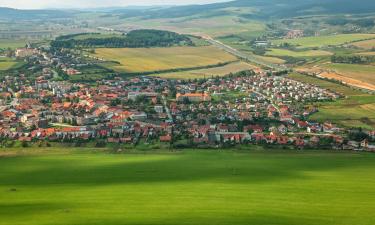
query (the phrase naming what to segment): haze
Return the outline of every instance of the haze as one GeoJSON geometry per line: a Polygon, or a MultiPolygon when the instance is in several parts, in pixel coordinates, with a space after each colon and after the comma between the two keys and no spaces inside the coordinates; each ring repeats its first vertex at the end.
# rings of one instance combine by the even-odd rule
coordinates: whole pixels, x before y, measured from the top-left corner
{"type": "Polygon", "coordinates": [[[127,0],[113,0],[109,1],[95,0],[78,0],[80,1],[72,0],[67,0],[63,1],[59,0],[2,0],[0,3],[0,7],[7,7],[25,9],[55,8],[94,8],[103,7],[126,6],[131,6],[138,5],[136,6],[159,5],[175,5],[198,4],[204,4],[218,2],[223,2],[226,0],[141,0],[137,1],[127,0]]]}

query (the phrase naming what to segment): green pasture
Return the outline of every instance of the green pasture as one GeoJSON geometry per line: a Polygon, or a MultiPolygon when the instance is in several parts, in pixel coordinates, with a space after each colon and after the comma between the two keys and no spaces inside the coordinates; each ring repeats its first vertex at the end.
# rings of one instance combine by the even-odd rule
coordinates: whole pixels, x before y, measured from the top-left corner
{"type": "Polygon", "coordinates": [[[373,214],[375,207],[375,155],[363,153],[253,151],[247,152],[217,151],[190,151],[178,153],[169,152],[128,154],[80,153],[74,150],[59,153],[52,150],[45,150],[52,153],[45,153],[38,155],[10,156],[3,152],[0,158],[0,224],[35,225],[124,225],[128,224],[153,225],[212,225],[248,224],[267,225],[354,225],[373,225],[375,221],[373,214]]]}

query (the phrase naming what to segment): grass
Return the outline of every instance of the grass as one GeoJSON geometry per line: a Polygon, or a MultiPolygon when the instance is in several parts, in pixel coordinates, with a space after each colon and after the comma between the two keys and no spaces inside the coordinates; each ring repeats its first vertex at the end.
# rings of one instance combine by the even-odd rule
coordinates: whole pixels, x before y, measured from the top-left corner
{"type": "Polygon", "coordinates": [[[95,57],[103,58],[110,61],[115,61],[120,64],[111,64],[110,68],[122,72],[143,72],[158,71],[174,69],[198,67],[212,65],[237,60],[235,57],[223,51],[212,46],[205,46],[201,47],[182,47],[160,48],[118,48],[114,49],[110,48],[104,48],[96,49],[95,57]]]}
{"type": "Polygon", "coordinates": [[[254,68],[254,66],[244,62],[235,62],[227,65],[213,68],[205,69],[195,70],[180,72],[170,73],[160,74],[154,75],[156,76],[165,78],[176,79],[191,79],[208,78],[214,76],[224,76],[229,74],[246,70],[249,70],[254,68]]]}
{"type": "Polygon", "coordinates": [[[323,36],[311,37],[306,37],[295,39],[281,39],[272,41],[274,45],[275,44],[278,44],[287,43],[305,48],[318,47],[328,46],[332,45],[333,46],[340,45],[357,41],[373,38],[375,39],[375,34],[340,34],[338,35],[323,36]]]}
{"type": "Polygon", "coordinates": [[[310,119],[322,122],[329,121],[336,123],[345,127],[360,127],[371,130],[375,128],[375,116],[374,112],[375,108],[375,95],[367,94],[333,82],[320,79],[310,76],[294,73],[287,75],[291,78],[302,82],[314,84],[323,88],[331,90],[345,95],[347,97],[334,102],[324,103],[318,104],[319,112],[311,116],[310,119]]]}
{"type": "Polygon", "coordinates": [[[329,56],[333,54],[333,53],[327,51],[319,50],[315,50],[297,51],[293,51],[285,49],[269,49],[266,54],[267,55],[279,57],[287,56],[294,57],[310,57],[325,56],[329,56]]]}
{"type": "Polygon", "coordinates": [[[4,39],[0,39],[0,49],[5,49],[9,48],[14,49],[18,48],[23,47],[25,46],[27,41],[23,40],[16,40],[4,39]]]}
{"type": "Polygon", "coordinates": [[[94,225],[98,224],[117,225],[135,224],[152,225],[169,225],[181,224],[186,225],[207,224],[225,225],[229,224],[286,225],[350,225],[354,224],[369,225],[374,224],[375,199],[373,192],[375,185],[375,154],[356,153],[300,152],[266,152],[190,151],[178,153],[128,154],[115,155],[99,153],[52,153],[41,155],[0,158],[0,200],[0,224],[34,225],[94,225]]]}

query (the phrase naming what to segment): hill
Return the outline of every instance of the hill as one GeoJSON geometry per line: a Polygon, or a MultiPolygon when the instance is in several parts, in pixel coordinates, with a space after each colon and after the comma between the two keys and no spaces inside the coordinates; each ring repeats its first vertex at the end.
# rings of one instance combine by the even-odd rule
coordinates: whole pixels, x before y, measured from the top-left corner
{"type": "Polygon", "coordinates": [[[305,0],[303,1],[295,0],[238,0],[229,2],[201,5],[193,5],[164,8],[140,9],[142,10],[132,9],[114,10],[113,13],[119,13],[123,18],[134,17],[139,17],[140,14],[143,19],[168,18],[174,18],[190,16],[208,17],[221,16],[225,10],[226,15],[236,15],[245,18],[261,19],[272,18],[284,18],[294,16],[298,16],[322,14],[358,14],[373,13],[375,10],[375,2],[371,0],[363,0],[359,3],[353,0],[305,0]],[[228,10],[235,8],[239,10],[228,10]],[[247,11],[243,9],[249,9],[247,11]]]}
{"type": "Polygon", "coordinates": [[[73,13],[61,10],[22,10],[3,7],[0,7],[0,20],[27,20],[44,19],[65,18],[67,18],[72,17],[73,13]]]}

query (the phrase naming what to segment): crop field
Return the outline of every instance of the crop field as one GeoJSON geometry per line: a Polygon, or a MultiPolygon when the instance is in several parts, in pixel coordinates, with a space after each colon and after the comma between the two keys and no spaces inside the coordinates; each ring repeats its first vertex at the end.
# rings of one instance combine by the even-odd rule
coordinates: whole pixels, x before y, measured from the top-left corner
{"type": "Polygon", "coordinates": [[[372,40],[368,40],[356,42],[352,43],[352,45],[357,47],[365,49],[370,50],[375,48],[375,39],[370,39],[372,40]]]}
{"type": "Polygon", "coordinates": [[[275,44],[289,43],[289,44],[298,46],[302,48],[320,47],[332,45],[332,46],[339,45],[340,45],[353,42],[363,40],[374,38],[375,40],[375,34],[340,34],[338,35],[324,36],[310,37],[306,37],[295,39],[281,39],[272,41],[274,45],[275,44]]]}
{"type": "Polygon", "coordinates": [[[8,70],[15,67],[19,66],[23,63],[21,62],[20,62],[13,60],[9,58],[4,58],[0,57],[0,71],[3,71],[8,70]]]}
{"type": "Polygon", "coordinates": [[[104,48],[96,49],[96,52],[95,56],[110,61],[115,61],[119,63],[111,64],[110,68],[122,72],[147,72],[168,70],[172,69],[187,68],[201,67],[238,60],[237,58],[223,51],[212,46],[204,46],[202,47],[182,47],[160,48],[104,48]]]}
{"type": "Polygon", "coordinates": [[[375,66],[370,65],[366,65],[346,64],[324,64],[322,67],[336,72],[345,77],[365,82],[366,83],[373,85],[375,85],[375,75],[374,77],[375,71],[375,66]]]}
{"type": "Polygon", "coordinates": [[[375,196],[373,194],[375,187],[375,154],[353,153],[274,151],[256,151],[242,152],[220,151],[188,151],[177,153],[112,154],[68,151],[57,153],[52,150],[47,150],[43,155],[7,156],[0,157],[0,225],[97,225],[101,224],[114,225],[138,224],[149,225],[207,225],[211,224],[222,225],[234,224],[239,225],[255,224],[260,225],[351,225],[355,224],[374,225],[375,196]]]}
{"type": "Polygon", "coordinates": [[[360,127],[371,130],[375,128],[375,116],[374,112],[375,106],[375,95],[367,94],[333,82],[327,81],[310,76],[294,73],[288,75],[288,77],[299,81],[313,84],[345,95],[346,98],[333,102],[318,104],[319,112],[312,115],[310,119],[324,122],[328,120],[346,127],[360,127]]]}
{"type": "Polygon", "coordinates": [[[18,48],[23,47],[26,45],[26,41],[24,40],[16,40],[4,39],[0,39],[0,49],[5,49],[9,48],[14,49],[18,48]]]}
{"type": "Polygon", "coordinates": [[[156,76],[165,78],[176,79],[191,79],[208,78],[214,76],[223,76],[227,75],[231,73],[234,73],[246,70],[250,70],[256,68],[256,67],[247,63],[243,62],[236,62],[223,66],[206,69],[194,70],[181,72],[171,73],[166,73],[154,75],[156,76]]]}
{"type": "Polygon", "coordinates": [[[279,57],[285,56],[296,57],[309,57],[326,56],[330,56],[334,54],[332,53],[327,51],[319,50],[315,50],[297,51],[293,51],[285,49],[269,49],[266,54],[267,55],[279,57]]]}

